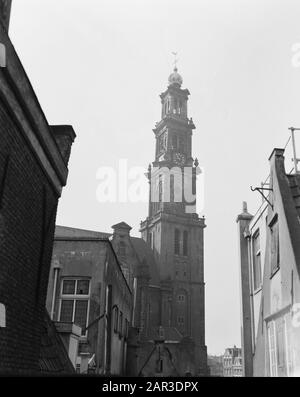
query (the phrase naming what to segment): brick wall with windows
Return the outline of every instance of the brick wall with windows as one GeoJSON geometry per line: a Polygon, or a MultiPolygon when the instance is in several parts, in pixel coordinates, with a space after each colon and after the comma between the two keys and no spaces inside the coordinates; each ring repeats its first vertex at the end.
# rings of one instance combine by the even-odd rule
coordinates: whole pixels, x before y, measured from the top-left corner
{"type": "Polygon", "coordinates": [[[7,68],[0,68],[0,303],[6,318],[0,327],[0,373],[24,374],[39,371],[39,356],[44,317],[49,268],[51,259],[54,230],[58,199],[67,176],[67,163],[62,155],[21,64],[7,35],[0,24],[0,41],[6,46],[7,60],[7,68]]]}

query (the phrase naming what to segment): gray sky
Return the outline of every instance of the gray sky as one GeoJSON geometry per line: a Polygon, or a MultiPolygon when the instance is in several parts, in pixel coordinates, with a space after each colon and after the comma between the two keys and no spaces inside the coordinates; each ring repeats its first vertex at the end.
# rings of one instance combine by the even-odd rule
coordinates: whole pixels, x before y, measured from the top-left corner
{"type": "Polygon", "coordinates": [[[168,76],[172,70],[172,51],[179,51],[178,67],[184,79],[183,88],[190,89],[189,113],[197,127],[193,141],[193,152],[205,170],[205,204],[203,213],[206,217],[208,226],[205,231],[206,339],[209,353],[221,354],[228,345],[240,345],[239,285],[236,217],[242,207],[242,201],[247,199],[250,212],[254,212],[261,201],[259,195],[250,191],[250,185],[258,186],[268,175],[268,157],[274,147],[283,147],[288,139],[288,126],[300,126],[299,100],[300,84],[300,67],[292,67],[292,45],[300,42],[300,2],[296,0],[38,0],[13,0],[10,35],[31,81],[50,124],[72,124],[77,134],[77,139],[72,151],[69,179],[59,205],[58,224],[110,232],[110,226],[122,220],[133,226],[133,234],[138,235],[139,222],[147,216],[147,204],[104,204],[97,201],[96,190],[99,183],[96,178],[97,169],[102,166],[117,167],[119,158],[128,159],[129,166],[147,167],[154,158],[154,125],[160,118],[160,93],[166,89],[168,76]]]}

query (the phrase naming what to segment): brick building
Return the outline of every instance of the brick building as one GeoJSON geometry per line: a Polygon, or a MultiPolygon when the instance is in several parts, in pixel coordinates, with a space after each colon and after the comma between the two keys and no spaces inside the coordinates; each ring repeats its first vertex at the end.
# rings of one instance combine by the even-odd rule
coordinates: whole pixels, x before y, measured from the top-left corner
{"type": "MultiPolygon", "coordinates": [[[[261,205],[254,216],[248,212],[246,203],[244,203],[243,212],[237,217],[238,227],[238,236],[240,249],[242,344],[245,376],[299,376],[300,370],[300,338],[299,315],[300,287],[299,279],[300,259],[300,233],[299,214],[300,180],[299,173],[295,169],[287,173],[285,167],[284,149],[274,149],[269,159],[270,163],[270,175],[262,187],[256,188],[264,197],[261,205]]],[[[287,161],[291,156],[287,155],[287,161]]]]}
{"type": "MultiPolygon", "coordinates": [[[[74,352],[74,360],[78,373],[90,373],[120,375],[125,375],[128,331],[132,321],[133,301],[133,295],[124,275],[112,245],[109,239],[110,234],[72,228],[57,226],[55,237],[51,270],[49,280],[47,300],[47,309],[61,334],[65,333],[74,324],[80,327],[78,351],[74,352]]],[[[70,357],[70,330],[69,335],[65,340],[70,357]]]]}
{"type": "Polygon", "coordinates": [[[71,145],[76,135],[71,126],[51,127],[47,121],[27,76],[7,34],[11,2],[0,0],[0,42],[5,51],[5,67],[0,67],[0,349],[1,353],[0,374],[30,374],[40,372],[42,363],[49,364],[50,356],[44,357],[41,353],[46,351],[46,345],[54,360],[59,363],[61,372],[70,370],[69,362],[64,355],[54,354],[58,341],[50,336],[51,330],[45,312],[45,306],[49,271],[51,258],[57,206],[63,187],[66,183],[68,172],[67,167],[71,145]]]}

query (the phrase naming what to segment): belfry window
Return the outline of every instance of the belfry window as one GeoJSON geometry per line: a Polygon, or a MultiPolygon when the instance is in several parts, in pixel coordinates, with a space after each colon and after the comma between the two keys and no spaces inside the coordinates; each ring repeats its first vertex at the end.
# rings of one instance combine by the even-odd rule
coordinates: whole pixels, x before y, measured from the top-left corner
{"type": "Polygon", "coordinates": [[[176,135],[175,134],[172,138],[172,148],[173,150],[177,150],[178,146],[178,140],[176,135]]]}
{"type": "Polygon", "coordinates": [[[163,197],[163,188],[162,179],[160,175],[159,180],[159,187],[158,185],[159,191],[159,202],[161,203],[163,200],[162,201],[163,197]]]}
{"type": "Polygon", "coordinates": [[[179,141],[179,151],[182,153],[186,152],[185,151],[185,143],[184,138],[180,138],[179,141]]]}
{"type": "Polygon", "coordinates": [[[180,231],[177,229],[175,229],[174,242],[174,251],[175,255],[180,255],[180,231]]]}
{"type": "Polygon", "coordinates": [[[174,102],[174,113],[177,114],[178,112],[178,101],[175,97],[174,102]]]}
{"type": "Polygon", "coordinates": [[[183,233],[183,255],[186,256],[188,255],[188,233],[189,232],[185,231],[183,233]]]}

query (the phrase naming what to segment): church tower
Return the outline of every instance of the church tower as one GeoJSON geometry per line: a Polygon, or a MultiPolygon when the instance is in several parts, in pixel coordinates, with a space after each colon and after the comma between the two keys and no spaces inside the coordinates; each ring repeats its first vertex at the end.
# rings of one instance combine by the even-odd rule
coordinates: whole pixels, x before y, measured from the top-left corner
{"type": "Polygon", "coordinates": [[[176,329],[185,338],[194,342],[194,366],[196,375],[207,375],[207,356],[205,342],[205,303],[204,280],[203,245],[203,234],[205,226],[204,218],[200,218],[196,212],[196,178],[199,171],[198,160],[192,157],[192,137],[195,126],[192,119],[188,117],[188,98],[190,94],[188,90],[181,88],[183,81],[175,65],[173,73],[169,76],[167,90],[160,95],[162,107],[161,114],[161,119],[156,125],[153,131],[155,136],[155,158],[148,170],[148,177],[150,189],[149,200],[149,211],[147,219],[141,223],[141,230],[142,238],[150,245],[159,268],[160,292],[160,310],[158,316],[151,317],[151,309],[149,316],[149,326],[158,326],[176,329]]]}

